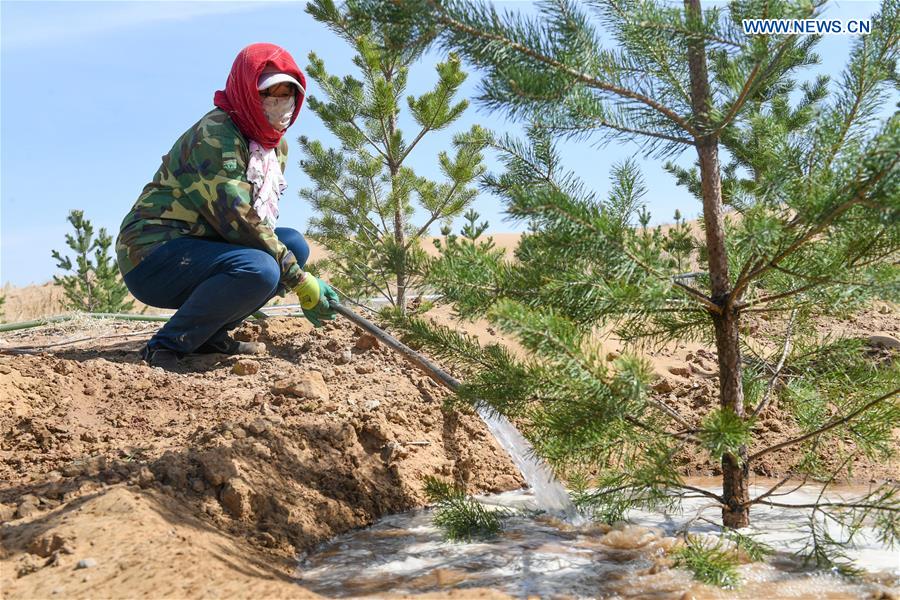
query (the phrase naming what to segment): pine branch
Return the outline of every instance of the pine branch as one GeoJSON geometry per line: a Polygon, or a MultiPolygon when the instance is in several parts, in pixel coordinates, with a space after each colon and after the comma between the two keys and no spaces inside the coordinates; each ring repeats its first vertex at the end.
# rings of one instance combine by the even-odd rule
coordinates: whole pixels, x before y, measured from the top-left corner
{"type": "MultiPolygon", "coordinates": [[[[359,264],[348,259],[348,263],[355,269],[360,277],[361,277],[374,288],[393,305],[396,305],[396,301],[390,292],[390,287],[388,284],[384,290],[367,275],[368,266],[359,264]]],[[[386,280],[385,276],[382,271],[382,278],[386,280]]]]}
{"type": "Polygon", "coordinates": [[[681,282],[673,277],[672,280],[673,285],[677,288],[686,291],[691,296],[700,301],[708,310],[708,311],[718,315],[722,314],[722,308],[710,298],[698,290],[681,282]]]}
{"type": "Polygon", "coordinates": [[[677,484],[672,487],[674,487],[688,490],[699,494],[705,497],[713,499],[722,504],[726,503],[725,502],[722,496],[706,490],[692,486],[683,484],[677,484]]]}
{"type": "MultiPolygon", "coordinates": [[[[787,269],[779,265],[773,265],[773,269],[791,276],[807,280],[811,283],[790,290],[757,298],[750,301],[738,304],[736,308],[746,310],[756,306],[791,297],[813,289],[820,288],[827,285],[839,285],[857,287],[865,287],[872,284],[864,282],[857,282],[838,279],[831,277],[814,277],[787,269]]],[[[892,249],[879,256],[875,257],[868,261],[862,263],[856,262],[865,256],[885,231],[883,228],[878,234],[872,236],[868,244],[864,245],[856,255],[843,261],[843,269],[848,270],[864,267],[894,254],[896,251],[892,249]]]]}
{"type": "MultiPolygon", "coordinates": [[[[747,100],[749,98],[757,83],[765,81],[772,71],[780,62],[790,43],[795,41],[797,35],[790,35],[785,37],[779,45],[768,65],[764,70],[762,76],[758,78],[756,76],[759,72],[762,62],[756,62],[753,68],[736,100],[732,105],[727,115],[711,135],[717,135],[726,128],[736,116],[747,100]]],[[[810,4],[808,16],[814,11],[814,5],[810,4]]]]}
{"type": "Polygon", "coordinates": [[[562,133],[571,132],[582,132],[582,130],[589,128],[599,128],[606,127],[623,133],[654,138],[680,144],[691,146],[695,146],[695,141],[691,139],[648,130],[626,127],[622,125],[615,124],[608,120],[595,117],[590,117],[594,123],[585,122],[582,118],[582,124],[577,126],[549,125],[553,131],[562,133]]]}
{"type": "Polygon", "coordinates": [[[373,175],[367,177],[370,184],[370,188],[372,191],[372,199],[375,206],[378,217],[382,226],[382,231],[384,235],[389,235],[390,231],[384,219],[384,214],[385,212],[379,201],[378,194],[373,175]]]}
{"type": "MultiPolygon", "coordinates": [[[[866,78],[868,65],[866,48],[869,41],[866,36],[861,36],[859,43],[861,47],[860,52],[862,63],[855,72],[851,72],[856,81],[856,85],[853,103],[842,123],[841,131],[827,153],[823,170],[828,171],[839,152],[856,120],[862,106],[866,99],[866,94],[871,92],[876,81],[867,82],[866,78]]],[[[881,52],[875,57],[875,64],[882,64],[888,54],[893,52],[896,56],[896,48],[898,44],[898,37],[894,30],[893,35],[881,48],[881,52]]],[[[896,29],[897,25],[895,19],[887,18],[885,24],[896,29]]]]}
{"type": "MultiPolygon", "coordinates": [[[[427,132],[433,128],[439,116],[439,112],[435,110],[428,125],[422,127],[420,131],[411,143],[409,147],[405,150],[397,162],[398,165],[402,164],[405,159],[427,132]]],[[[441,101],[447,101],[448,103],[455,90],[449,86],[443,86],[443,94],[441,101]]]]}
{"type": "MultiPolygon", "coordinates": [[[[757,267],[748,271],[743,280],[736,282],[732,296],[737,298],[751,280],[760,276],[767,271],[775,267],[783,260],[792,254],[807,242],[830,227],[833,221],[854,207],[865,202],[865,194],[891,171],[900,161],[900,156],[895,156],[888,166],[871,178],[865,181],[864,186],[850,199],[833,208],[812,227],[797,238],[785,249],[781,251],[769,261],[760,263],[757,267]]],[[[790,224],[795,226],[801,223],[799,218],[790,224]]]]}
{"type": "Polygon", "coordinates": [[[845,502],[830,502],[802,504],[788,504],[769,501],[761,501],[757,503],[775,507],[798,509],[818,509],[830,507],[836,508],[866,509],[900,513],[900,507],[893,507],[880,504],[859,503],[845,502]]]}
{"type": "MultiPolygon", "coordinates": [[[[690,105],[690,94],[684,87],[680,79],[672,73],[669,66],[669,62],[665,56],[661,56],[654,52],[654,57],[657,64],[663,67],[670,83],[673,83],[677,88],[682,100],[688,105],[690,105]]],[[[642,30],[655,29],[666,32],[674,32],[684,36],[697,34],[694,32],[690,32],[677,27],[651,20],[644,20],[638,25],[642,30]]],[[[626,11],[621,10],[620,6],[613,1],[608,4],[624,22],[629,22],[629,16],[626,11]]]]}
{"type": "Polygon", "coordinates": [[[782,353],[771,377],[765,393],[761,401],[748,417],[751,420],[755,419],[765,408],[768,404],[771,397],[775,384],[779,377],[791,348],[792,332],[797,314],[797,309],[793,309],[786,330],[782,353]]]}
{"type": "MultiPolygon", "coordinates": [[[[774,493],[793,475],[789,472],[782,480],[765,492],[754,499],[750,500],[749,506],[762,501],[766,498],[777,495],[787,495],[804,486],[809,478],[809,473],[804,474],[802,482],[789,491],[782,494],[774,493]]],[[[837,475],[859,452],[856,452],[846,457],[840,464],[831,474],[827,481],[825,481],[816,499],[816,503],[820,502],[823,495],[828,486],[832,484],[837,475]]],[[[817,447],[821,438],[817,438],[813,445],[814,450],[817,447]]]]}
{"type": "MultiPolygon", "coordinates": [[[[624,336],[620,331],[619,336],[628,341],[644,338],[651,338],[662,335],[673,333],[668,329],[656,329],[658,330],[644,331],[632,336],[624,336]]],[[[697,325],[707,326],[709,322],[708,318],[691,321],[687,321],[681,324],[679,328],[684,329],[697,325]]]]}
{"type": "Polygon", "coordinates": [[[736,308],[743,309],[752,308],[752,307],[791,297],[809,290],[821,287],[822,284],[828,282],[828,279],[820,279],[812,282],[806,285],[783,292],[769,295],[758,298],[746,303],[739,304],[736,308]]]}
{"type": "Polygon", "coordinates": [[[732,105],[729,111],[715,130],[710,134],[715,136],[721,133],[731,122],[736,116],[746,101],[752,88],[756,81],[756,76],[761,65],[760,63],[756,63],[753,68],[736,100],[732,105]]]}
{"type": "Polygon", "coordinates": [[[875,406],[888,399],[900,393],[900,388],[897,388],[875,399],[870,401],[842,418],[835,419],[823,426],[811,432],[764,449],[757,452],[749,457],[747,461],[752,461],[772,452],[797,444],[820,435],[834,428],[846,423],[875,406]]]}
{"type": "Polygon", "coordinates": [[[689,432],[679,432],[661,431],[630,415],[627,415],[623,418],[628,422],[637,427],[651,433],[672,437],[677,439],[681,439],[696,442],[700,441],[689,432]]]}
{"type": "Polygon", "coordinates": [[[397,161],[397,165],[401,165],[407,156],[430,129],[429,127],[423,127],[416,136],[397,161]]]}
{"type": "Polygon", "coordinates": [[[410,237],[406,244],[407,249],[415,242],[417,244],[419,239],[437,219],[441,218],[441,211],[443,211],[450,202],[459,186],[459,181],[454,181],[454,182],[446,197],[438,208],[434,211],[432,213],[430,217],[414,235],[410,237]]]}
{"type": "Polygon", "coordinates": [[[711,312],[715,314],[721,314],[721,308],[708,297],[701,292],[671,277],[667,277],[641,259],[625,247],[623,243],[617,240],[612,240],[601,231],[596,228],[594,224],[564,209],[557,204],[540,204],[533,208],[555,212],[591,231],[602,236],[648,274],[656,278],[673,284],[675,288],[683,291],[690,296],[698,300],[711,312]]]}
{"type": "MultiPolygon", "coordinates": [[[[703,41],[713,42],[729,46],[735,49],[744,49],[743,45],[733,41],[712,34],[708,32],[699,32],[682,28],[666,23],[650,20],[643,20],[637,25],[643,29],[651,29],[659,31],[675,33],[686,38],[702,39],[703,41]]],[[[629,14],[621,9],[616,2],[607,2],[607,5],[611,7],[623,21],[629,21],[629,14]]]]}
{"type": "Polygon", "coordinates": [[[676,411],[661,401],[651,398],[647,398],[647,403],[651,406],[657,409],[677,422],[687,429],[687,431],[682,433],[688,434],[692,430],[692,425],[687,421],[676,411]]]}
{"type": "Polygon", "coordinates": [[[805,485],[809,478],[808,474],[805,475],[799,484],[789,491],[782,494],[776,494],[777,490],[779,489],[792,478],[794,477],[794,473],[788,473],[787,475],[765,492],[750,500],[749,506],[762,501],[771,496],[784,495],[789,495],[805,485]]]}
{"type": "MultiPolygon", "coordinates": [[[[372,221],[367,212],[358,209],[356,203],[347,194],[340,182],[332,178],[327,181],[331,186],[332,192],[336,192],[345,201],[345,208],[350,209],[340,213],[347,217],[354,217],[361,216],[365,218],[375,233],[375,238],[379,243],[383,243],[383,239],[379,232],[377,225],[372,221]]],[[[383,218],[381,223],[384,224],[383,218]]]]}
{"type": "MultiPolygon", "coordinates": [[[[375,141],[371,139],[367,133],[351,118],[348,122],[370,145],[385,161],[390,161],[388,154],[377,145],[375,141]]],[[[389,144],[386,144],[386,147],[389,147],[389,144]]]]}
{"type": "Polygon", "coordinates": [[[667,118],[694,137],[698,137],[697,131],[685,120],[677,114],[651,98],[628,89],[619,87],[602,81],[570,67],[552,58],[537,52],[528,47],[497,34],[492,34],[469,26],[447,15],[443,7],[438,4],[433,0],[427,0],[440,14],[439,19],[443,24],[472,36],[498,42],[532,59],[552,67],[593,88],[600,89],[621,97],[631,99],[646,105],[667,118]]]}
{"type": "MultiPolygon", "coordinates": [[[[818,284],[851,286],[856,287],[866,285],[864,282],[852,281],[830,277],[815,277],[792,270],[779,265],[774,267],[775,270],[790,276],[814,282],[818,284]]],[[[866,263],[858,263],[857,261],[869,251],[877,239],[873,239],[870,243],[863,247],[856,257],[847,260],[843,265],[847,268],[856,268],[866,266],[866,263]]],[[[887,255],[877,257],[877,259],[885,258],[887,255]]],[[[880,233],[884,232],[883,228],[880,233]]]]}

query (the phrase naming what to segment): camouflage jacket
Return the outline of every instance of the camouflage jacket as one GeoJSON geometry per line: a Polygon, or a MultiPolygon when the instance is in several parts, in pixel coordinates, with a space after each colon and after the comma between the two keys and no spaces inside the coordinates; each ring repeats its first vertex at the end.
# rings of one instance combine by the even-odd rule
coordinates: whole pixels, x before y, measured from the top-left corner
{"type": "MultiPolygon", "coordinates": [[[[280,265],[282,286],[289,289],[297,285],[304,275],[293,254],[279,241],[272,228],[265,225],[252,207],[252,188],[246,177],[249,149],[247,141],[224,111],[217,108],[209,112],[181,136],[165,156],[151,183],[147,184],[131,210],[122,223],[116,246],[119,267],[123,275],[132,270],[155,249],[167,241],[186,236],[215,240],[261,249],[273,256],[280,265]]],[[[286,165],[287,144],[283,138],[276,151],[283,173],[286,165]]]]}

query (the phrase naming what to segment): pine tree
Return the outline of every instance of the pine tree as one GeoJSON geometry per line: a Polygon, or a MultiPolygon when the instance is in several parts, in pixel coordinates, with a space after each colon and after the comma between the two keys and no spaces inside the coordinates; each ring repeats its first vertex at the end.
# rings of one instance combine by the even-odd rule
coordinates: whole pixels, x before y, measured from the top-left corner
{"type": "Polygon", "coordinates": [[[458,147],[454,155],[441,151],[437,157],[445,181],[439,183],[417,175],[405,163],[424,136],[449,127],[465,112],[469,102],[454,99],[466,76],[455,56],[436,66],[437,82],[432,90],[417,97],[407,96],[406,105],[419,130],[409,142],[398,126],[401,99],[405,91],[410,66],[421,57],[423,43],[409,41],[406,27],[387,24],[373,27],[371,19],[354,18],[356,3],[350,2],[339,9],[332,0],[316,0],[308,4],[307,11],[342,37],[356,52],[354,62],[362,78],[349,75],[339,78],[326,72],[324,61],[311,52],[307,72],[325,96],[311,95],[308,104],[340,142],[339,149],[328,149],[320,142],[301,137],[300,142],[305,155],[302,167],[315,186],[301,191],[318,213],[311,221],[309,236],[329,249],[331,257],[318,267],[330,271],[334,283],[358,300],[376,292],[404,311],[409,290],[415,287],[427,259],[420,242],[434,222],[447,222],[461,214],[474,199],[477,191],[470,184],[483,173],[482,157],[472,146],[458,147]],[[423,221],[414,223],[417,208],[425,214],[423,221]]]}
{"type": "Polygon", "coordinates": [[[129,291],[121,280],[115,260],[109,255],[113,240],[102,227],[95,238],[93,224],[85,218],[82,210],[72,210],[67,219],[74,229],[74,234],[66,234],[65,239],[68,246],[75,254],[75,262],[68,256],[64,256],[57,250],[52,250],[52,256],[57,262],[57,267],[72,274],[54,277],[54,281],[63,287],[67,302],[66,309],[88,312],[111,313],[127,311],[133,309],[133,301],[125,301],[129,291]]]}
{"type": "MultiPolygon", "coordinates": [[[[890,431],[900,423],[897,359],[872,360],[857,340],[825,340],[814,325],[821,316],[848,314],[874,296],[896,301],[900,292],[900,112],[880,121],[876,118],[897,80],[900,2],[884,0],[869,35],[855,39],[849,62],[836,86],[823,77],[803,80],[804,69],[815,62],[816,36],[744,35],[740,22],[749,18],[814,18],[823,11],[823,2],[735,0],[727,6],[702,9],[699,0],[685,0],[683,7],[649,0],[557,1],[540,3],[540,16],[527,17],[476,1],[406,0],[371,3],[376,18],[416,24],[423,40],[438,31],[440,42],[484,70],[480,99],[488,106],[532,123],[526,141],[488,136],[468,140],[476,147],[490,146],[502,154],[506,172],[486,178],[486,188],[504,198],[508,215],[529,225],[512,261],[464,245],[433,268],[430,283],[466,316],[483,316],[516,338],[531,355],[519,361],[497,345],[484,347],[416,317],[400,322],[411,342],[426,347],[466,375],[460,398],[486,401],[498,411],[516,417],[537,450],[577,487],[583,502],[611,519],[630,507],[672,503],[675,492],[705,495],[720,505],[725,527],[746,527],[751,505],[784,505],[771,497],[788,479],[752,499],[748,487],[749,469],[772,451],[795,457],[788,476],[831,482],[861,455],[885,459],[897,450],[890,431]],[[645,186],[633,162],[617,165],[608,197],[600,197],[563,168],[553,138],[559,137],[637,142],[647,155],[663,158],[692,152],[697,162],[688,170],[669,163],[668,170],[697,197],[702,207],[702,236],[696,241],[684,231],[680,218],[668,234],[649,227],[645,186]],[[628,352],[610,365],[592,336],[603,325],[634,347],[698,339],[716,348],[720,402],[699,422],[692,422],[648,389],[651,377],[648,364],[628,352]],[[722,462],[722,493],[687,486],[672,467],[673,458],[688,448],[722,462]],[[776,403],[787,411],[798,435],[768,448],[756,438],[756,426],[776,403]],[[823,464],[819,449],[840,439],[847,449],[838,466],[823,464]],[[748,325],[763,316],[782,327],[774,334],[748,325]],[[615,48],[603,48],[600,27],[615,41],[615,48]]],[[[877,525],[888,542],[900,537],[900,492],[884,485],[857,502],[815,502],[809,556],[819,564],[839,559],[841,543],[822,529],[823,517],[854,532],[866,518],[877,525]]]]}
{"type": "Polygon", "coordinates": [[[479,245],[481,249],[487,251],[494,248],[494,243],[491,237],[485,239],[481,237],[489,227],[488,221],[479,222],[480,214],[470,207],[463,216],[464,223],[458,235],[453,233],[450,225],[442,225],[441,232],[443,239],[435,238],[433,242],[438,251],[444,254],[451,251],[459,244],[465,243],[479,245]]]}

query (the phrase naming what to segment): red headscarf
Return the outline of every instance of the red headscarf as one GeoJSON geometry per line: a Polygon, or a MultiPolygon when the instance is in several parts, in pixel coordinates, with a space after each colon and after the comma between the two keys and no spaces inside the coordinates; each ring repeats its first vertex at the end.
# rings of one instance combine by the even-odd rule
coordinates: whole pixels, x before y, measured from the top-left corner
{"type": "MultiPolygon", "coordinates": [[[[306,78],[291,56],[285,49],[271,43],[254,43],[244,48],[235,59],[226,83],[225,90],[215,91],[214,104],[226,112],[245,136],[255,141],[267,149],[277,147],[284,132],[276,130],[268,121],[263,110],[257,87],[257,80],[266,67],[292,75],[306,89],[306,78]]],[[[296,120],[305,96],[298,94],[289,126],[296,120]]]]}

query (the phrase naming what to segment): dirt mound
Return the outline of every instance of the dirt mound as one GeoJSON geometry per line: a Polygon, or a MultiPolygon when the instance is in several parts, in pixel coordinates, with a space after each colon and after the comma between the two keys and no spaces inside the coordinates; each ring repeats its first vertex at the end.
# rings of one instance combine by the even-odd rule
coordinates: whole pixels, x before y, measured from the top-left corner
{"type": "Polygon", "coordinates": [[[151,369],[138,361],[139,341],[114,341],[106,346],[0,358],[0,506],[3,588],[7,597],[162,596],[244,595],[263,596],[303,595],[303,590],[289,581],[295,552],[348,529],[367,525],[380,516],[424,504],[420,478],[431,473],[453,478],[473,492],[497,492],[522,485],[516,469],[476,417],[443,411],[444,389],[348,324],[329,325],[324,331],[312,330],[304,320],[283,318],[243,327],[239,337],[266,342],[269,355],[236,359],[217,355],[188,359],[184,374],[151,369]]]}

